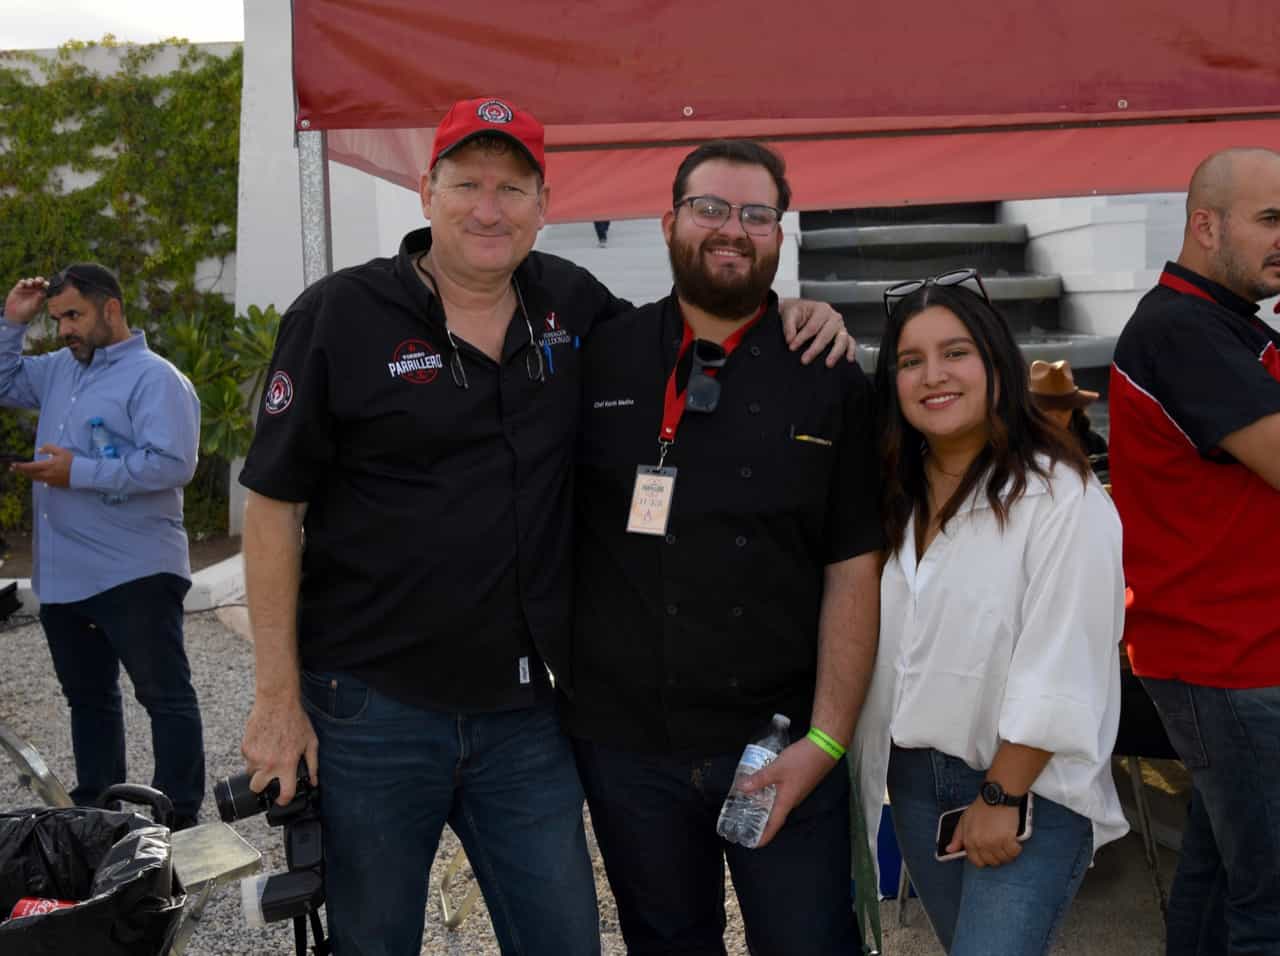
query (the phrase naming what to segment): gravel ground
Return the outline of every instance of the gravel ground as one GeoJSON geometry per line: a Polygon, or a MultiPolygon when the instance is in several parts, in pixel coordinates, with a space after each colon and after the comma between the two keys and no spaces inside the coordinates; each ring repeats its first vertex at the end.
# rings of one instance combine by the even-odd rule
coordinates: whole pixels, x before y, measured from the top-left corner
{"type": "MultiPolygon", "coordinates": [[[[226,628],[212,612],[188,616],[186,624],[187,647],[204,722],[207,770],[210,781],[243,770],[239,747],[244,723],[252,702],[252,646],[226,628]]],[[[0,690],[0,719],[35,746],[52,770],[69,786],[74,777],[68,711],[59,690],[40,627],[33,623],[0,633],[0,647],[6,662],[0,690]]],[[[260,930],[246,928],[240,914],[238,887],[233,885],[221,889],[210,903],[187,951],[190,956],[259,956],[294,953],[291,925],[283,922],[260,930]]],[[[499,954],[482,898],[458,930],[446,930],[441,919],[438,892],[443,872],[460,846],[447,827],[431,876],[432,895],[422,953],[472,956],[499,954]]],[[[126,678],[125,690],[130,778],[149,783],[153,767],[147,715],[134,699],[126,678]]],[[[614,905],[595,844],[588,833],[597,879],[604,956],[625,954],[614,905]]],[[[284,869],[281,835],[259,816],[235,824],[236,831],[263,854],[263,873],[284,869]]],[[[18,808],[35,803],[0,754],[0,808],[18,808]]],[[[729,930],[725,937],[731,956],[746,956],[736,901],[730,892],[729,930]]],[[[474,879],[465,865],[450,896],[459,903],[474,879]]],[[[210,792],[200,815],[205,822],[218,819],[210,792]]]]}
{"type": "MultiPolygon", "coordinates": [[[[1083,956],[1152,956],[1162,951],[1161,927],[1137,838],[1132,835],[1102,850],[1064,924],[1063,937],[1053,953],[1083,956]]],[[[252,697],[252,648],[210,612],[187,617],[187,644],[204,722],[209,780],[242,770],[239,742],[252,697]]],[[[0,719],[35,746],[64,783],[74,779],[68,716],[39,626],[29,623],[0,632],[0,646],[6,663],[0,687],[0,719]]],[[[292,932],[287,922],[258,930],[246,928],[240,914],[237,886],[223,888],[210,903],[187,951],[192,956],[253,956],[293,953],[292,932]]],[[[482,899],[460,928],[451,932],[442,925],[438,891],[443,873],[459,846],[447,828],[431,875],[432,895],[422,953],[455,956],[485,956],[498,953],[482,899]]],[[[897,926],[895,902],[881,904],[886,956],[933,956],[940,953],[917,902],[911,901],[907,926],[897,926]]],[[[150,781],[152,764],[147,717],[126,687],[130,777],[137,781],[150,781]]],[[[597,879],[604,956],[625,954],[614,906],[597,850],[588,832],[597,879]]],[[[236,824],[237,831],[263,854],[264,873],[284,869],[281,836],[259,816],[236,824]]],[[[0,808],[31,806],[34,800],[0,758],[0,808]]],[[[729,956],[747,956],[736,899],[730,890],[726,946],[729,956]]],[[[458,901],[474,881],[465,867],[452,895],[458,901]]],[[[1162,866],[1167,887],[1175,857],[1165,851],[1162,866]]],[[[203,821],[218,819],[210,795],[202,811],[203,821]]]]}

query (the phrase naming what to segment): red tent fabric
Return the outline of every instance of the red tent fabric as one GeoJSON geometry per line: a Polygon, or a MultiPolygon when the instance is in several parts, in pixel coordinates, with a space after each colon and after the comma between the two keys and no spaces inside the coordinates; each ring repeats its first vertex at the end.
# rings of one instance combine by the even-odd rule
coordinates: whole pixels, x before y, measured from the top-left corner
{"type": "Polygon", "coordinates": [[[787,156],[798,209],[1183,189],[1195,164],[1212,150],[1230,145],[1280,146],[1280,68],[1271,54],[1280,33],[1270,5],[1257,0],[1220,0],[1212,11],[1189,0],[1079,0],[1067,5],[1036,0],[942,0],[778,3],[694,4],[655,0],[542,0],[538,3],[389,0],[294,0],[294,64],[298,128],[327,130],[331,158],[414,189],[430,149],[432,127],[456,99],[489,94],[511,98],[547,123],[553,221],[653,216],[669,204],[671,174],[690,146],[714,135],[748,135],[768,140],[787,156]]]}

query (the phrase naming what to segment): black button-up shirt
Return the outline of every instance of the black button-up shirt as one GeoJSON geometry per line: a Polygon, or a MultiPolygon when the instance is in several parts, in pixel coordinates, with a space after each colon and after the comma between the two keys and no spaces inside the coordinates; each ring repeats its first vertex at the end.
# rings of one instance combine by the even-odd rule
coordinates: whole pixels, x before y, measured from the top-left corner
{"type": "MultiPolygon", "coordinates": [[[[672,512],[665,537],[625,532],[637,466],[656,464],[665,385],[676,358],[684,326],[676,301],[671,297],[598,328],[585,353],[583,418],[578,459],[575,623],[572,661],[573,697],[562,702],[571,734],[643,752],[713,753],[736,752],[777,712],[788,714],[797,729],[808,725],[816,673],[818,626],[825,566],[882,547],[871,385],[855,364],[804,366],[785,343],[775,300],[717,374],[722,391],[714,414],[685,413],[665,464],[677,468],[672,512]]],[[[688,372],[686,356],[676,377],[681,389],[688,372]]]]}
{"type": "Polygon", "coordinates": [[[240,481],[265,497],[308,503],[298,617],[299,648],[304,668],[347,672],[404,701],[438,709],[481,711],[525,706],[550,690],[540,658],[555,671],[567,660],[571,582],[570,475],[580,396],[581,343],[595,320],[629,308],[584,270],[556,257],[532,253],[514,275],[545,366],[545,381],[530,380],[530,334],[519,308],[510,321],[500,363],[462,342],[460,356],[470,388],[455,384],[441,305],[417,276],[413,261],[430,247],[430,230],[408,234],[398,255],[337,272],[305,290],[283,318],[257,432],[240,481]]]}

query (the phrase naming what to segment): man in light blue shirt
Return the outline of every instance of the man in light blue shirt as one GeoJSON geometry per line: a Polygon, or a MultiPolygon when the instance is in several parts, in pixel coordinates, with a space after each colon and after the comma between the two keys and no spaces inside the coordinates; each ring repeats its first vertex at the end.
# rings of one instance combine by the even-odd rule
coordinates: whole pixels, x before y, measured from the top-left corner
{"type": "Polygon", "coordinates": [[[197,461],[201,406],[190,382],[172,365],[148,349],[144,333],[128,329],[119,282],[109,270],[94,264],[75,264],[51,279],[23,278],[9,291],[0,323],[0,405],[39,409],[35,460],[11,466],[33,481],[33,585],[54,666],[71,710],[77,784],[70,794],[77,804],[92,804],[106,787],[126,779],[124,720],[118,677],[122,662],[151,721],[156,771],[152,783],[173,800],[176,828],[194,823],[204,794],[203,728],[183,642],[183,599],[190,586],[188,544],[183,522],[183,487],[192,479],[197,461]],[[22,355],[25,328],[46,307],[65,348],[43,356],[22,355]]]}

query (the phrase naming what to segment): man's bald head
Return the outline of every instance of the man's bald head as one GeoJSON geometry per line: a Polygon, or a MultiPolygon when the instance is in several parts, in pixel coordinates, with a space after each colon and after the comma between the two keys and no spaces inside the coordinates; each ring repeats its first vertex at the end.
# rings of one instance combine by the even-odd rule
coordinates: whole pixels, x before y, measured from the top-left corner
{"type": "Polygon", "coordinates": [[[1196,169],[1188,189],[1186,229],[1178,263],[1254,302],[1280,293],[1280,153],[1265,148],[1233,148],[1210,155],[1196,169]]]}
{"type": "Polygon", "coordinates": [[[1188,189],[1187,214],[1189,219],[1195,209],[1208,209],[1223,215],[1228,211],[1236,194],[1239,181],[1260,165],[1275,164],[1280,167],[1280,153],[1262,147],[1239,147],[1222,150],[1211,155],[1199,164],[1192,176],[1188,189]]]}

